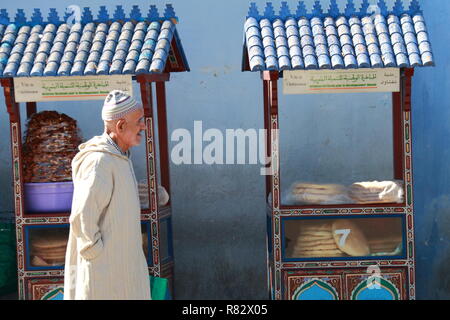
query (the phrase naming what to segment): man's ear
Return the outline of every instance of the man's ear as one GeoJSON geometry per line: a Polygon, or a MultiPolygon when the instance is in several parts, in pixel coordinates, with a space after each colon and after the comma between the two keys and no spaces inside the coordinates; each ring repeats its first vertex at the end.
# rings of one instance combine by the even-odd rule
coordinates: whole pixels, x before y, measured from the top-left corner
{"type": "Polygon", "coordinates": [[[126,126],[126,121],[124,119],[120,119],[120,121],[119,119],[116,125],[116,128],[118,132],[123,132],[125,130],[126,126]]]}

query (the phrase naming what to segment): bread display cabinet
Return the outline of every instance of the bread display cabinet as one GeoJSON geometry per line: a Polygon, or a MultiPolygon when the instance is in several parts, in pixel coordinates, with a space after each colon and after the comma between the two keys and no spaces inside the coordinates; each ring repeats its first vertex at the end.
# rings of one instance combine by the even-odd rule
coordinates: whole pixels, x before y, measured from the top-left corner
{"type": "Polygon", "coordinates": [[[161,17],[155,5],[151,5],[147,15],[142,15],[138,6],[133,6],[131,13],[127,16],[121,6],[117,6],[111,18],[105,6],[101,6],[96,20],[88,8],[69,7],[80,20],[70,21],[71,11],[67,12],[62,22],[55,9],[51,9],[45,22],[39,9],[35,9],[30,20],[25,17],[24,10],[18,9],[14,21],[10,19],[5,9],[0,9],[0,78],[10,123],[12,161],[17,244],[18,288],[19,299],[62,299],[64,295],[64,262],[69,230],[69,220],[73,190],[70,163],[82,138],[74,119],[55,111],[37,110],[39,102],[58,101],[96,100],[99,122],[102,101],[110,90],[120,89],[132,92],[133,81],[137,81],[144,110],[145,125],[145,179],[139,179],[143,248],[148,260],[149,274],[169,279],[170,289],[173,297],[173,271],[172,220],[170,196],[169,160],[166,105],[166,84],[172,72],[184,72],[189,70],[176,26],[179,22],[170,4],[166,6],[164,13],[161,17]],[[20,103],[26,103],[27,127],[24,141],[23,134],[20,103]]]}
{"type": "Polygon", "coordinates": [[[309,12],[303,2],[299,2],[295,13],[283,1],[278,15],[269,2],[262,13],[252,2],[244,27],[243,71],[259,72],[263,83],[264,126],[266,130],[266,157],[270,160],[265,169],[267,212],[267,261],[269,294],[272,299],[301,300],[342,300],[415,299],[414,207],[412,162],[411,89],[414,67],[434,66],[433,57],[424,19],[417,1],[413,0],[405,10],[402,1],[396,1],[392,8],[388,8],[384,0],[378,1],[376,8],[364,0],[359,8],[350,0],[340,9],[336,1],[332,0],[326,13],[318,0],[309,12]],[[278,93],[279,78],[283,81],[283,95],[278,93]]]}

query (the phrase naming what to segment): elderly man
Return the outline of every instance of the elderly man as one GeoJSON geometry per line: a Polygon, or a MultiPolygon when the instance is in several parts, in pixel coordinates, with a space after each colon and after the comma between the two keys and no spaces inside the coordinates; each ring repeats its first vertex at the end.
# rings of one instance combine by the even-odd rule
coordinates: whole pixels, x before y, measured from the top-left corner
{"type": "Polygon", "coordinates": [[[107,95],[101,113],[105,124],[105,131],[103,135],[94,137],[79,147],[79,152],[72,161],[74,192],[70,223],[70,233],[66,256],[64,287],[64,299],[99,299],[106,300],[119,299],[146,300],[151,299],[147,261],[143,252],[140,217],[140,205],[136,180],[128,149],[139,144],[142,138],[141,133],[145,128],[142,106],[126,93],[115,89],[107,95]]]}

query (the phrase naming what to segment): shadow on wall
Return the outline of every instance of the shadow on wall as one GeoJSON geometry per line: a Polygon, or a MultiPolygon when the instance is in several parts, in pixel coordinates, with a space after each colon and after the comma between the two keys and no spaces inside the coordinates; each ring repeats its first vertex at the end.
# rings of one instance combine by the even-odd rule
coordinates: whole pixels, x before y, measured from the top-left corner
{"type": "Polygon", "coordinates": [[[209,300],[266,300],[270,297],[267,291],[267,286],[264,280],[265,273],[261,274],[261,268],[256,268],[249,263],[242,263],[236,267],[236,261],[241,261],[249,257],[261,262],[262,258],[258,253],[253,254],[248,254],[248,249],[245,248],[236,253],[236,250],[230,250],[227,244],[223,244],[215,243],[214,246],[204,247],[200,250],[186,249],[176,258],[181,257],[183,262],[187,261],[201,269],[202,275],[200,281],[198,278],[198,271],[190,268],[184,268],[179,264],[175,264],[175,277],[177,284],[175,288],[176,299],[209,300]]]}
{"type": "Polygon", "coordinates": [[[429,297],[431,299],[450,300],[450,274],[449,270],[450,260],[450,246],[447,244],[445,249],[441,249],[441,252],[445,252],[442,256],[437,258],[439,260],[435,264],[435,272],[434,272],[432,288],[434,288],[429,297]]]}
{"type": "Polygon", "coordinates": [[[420,228],[422,230],[418,239],[418,246],[424,246],[433,253],[428,256],[432,257],[428,262],[432,267],[429,277],[428,292],[426,299],[439,299],[446,300],[450,299],[450,210],[450,195],[444,195],[434,199],[426,206],[425,211],[429,216],[427,222],[421,225],[420,228]]]}

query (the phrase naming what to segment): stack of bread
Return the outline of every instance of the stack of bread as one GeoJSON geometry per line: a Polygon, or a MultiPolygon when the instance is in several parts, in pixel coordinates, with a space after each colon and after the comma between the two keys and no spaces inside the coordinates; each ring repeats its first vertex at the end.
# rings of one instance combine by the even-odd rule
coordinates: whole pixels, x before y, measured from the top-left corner
{"type": "Polygon", "coordinates": [[[351,199],[355,202],[360,204],[375,203],[402,203],[404,194],[403,187],[403,183],[400,181],[384,181],[380,182],[376,181],[370,182],[360,182],[352,184],[349,189],[349,195],[351,199]]]}
{"type": "Polygon", "coordinates": [[[338,247],[333,237],[331,222],[304,221],[295,240],[291,254],[294,257],[306,258],[309,257],[341,257],[345,255],[338,247]]]}
{"type": "Polygon", "coordinates": [[[347,194],[347,189],[345,186],[336,184],[318,184],[299,182],[301,183],[295,183],[291,188],[291,193],[290,191],[288,202],[294,203],[307,204],[344,204],[350,201],[347,194]]]}
{"type": "Polygon", "coordinates": [[[39,230],[39,233],[34,235],[31,239],[30,243],[31,247],[30,257],[31,259],[31,266],[39,267],[50,266],[59,266],[64,265],[68,238],[68,234],[66,230],[39,230]]]}
{"type": "MultiPolygon", "coordinates": [[[[144,179],[139,182],[138,187],[140,201],[141,207],[146,209],[149,208],[149,197],[147,181],[148,180],[144,179]]],[[[158,205],[161,206],[165,206],[169,201],[169,196],[165,188],[161,186],[158,186],[158,205]]]]}
{"type": "Polygon", "coordinates": [[[396,236],[392,234],[392,236],[369,239],[369,244],[370,250],[373,255],[394,255],[397,251],[401,250],[402,239],[401,235],[396,236]]]}
{"type": "Polygon", "coordinates": [[[73,158],[78,151],[78,146],[81,142],[81,137],[75,120],[65,114],[61,114],[55,111],[43,111],[32,116],[28,123],[25,141],[23,147],[23,154],[24,182],[58,182],[71,181],[71,162],[73,158]]]}
{"type": "Polygon", "coordinates": [[[289,251],[288,256],[298,258],[313,258],[334,257],[357,256],[368,256],[370,252],[369,244],[364,234],[357,225],[350,220],[346,219],[336,219],[324,222],[318,221],[302,221],[292,247],[289,251]]]}

